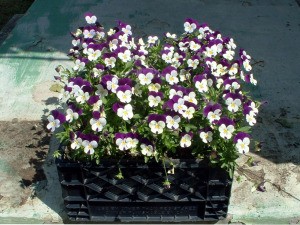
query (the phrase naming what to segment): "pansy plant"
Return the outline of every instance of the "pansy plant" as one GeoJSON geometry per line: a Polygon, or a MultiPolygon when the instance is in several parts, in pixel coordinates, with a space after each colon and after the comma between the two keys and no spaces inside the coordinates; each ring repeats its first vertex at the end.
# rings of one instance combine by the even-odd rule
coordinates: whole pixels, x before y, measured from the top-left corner
{"type": "Polygon", "coordinates": [[[55,110],[49,115],[47,128],[53,132],[61,125],[65,129],[58,134],[67,146],[69,157],[76,160],[100,162],[102,158],[142,157],[147,161],[152,158],[159,160],[176,157],[184,153],[185,157],[200,158],[205,157],[225,168],[232,173],[235,165],[235,159],[241,154],[247,153],[251,147],[250,142],[249,128],[255,124],[260,103],[251,99],[243,89],[245,83],[257,85],[252,72],[251,58],[243,48],[236,54],[236,45],[232,38],[222,36],[220,32],[214,31],[205,24],[200,24],[194,19],[185,19],[183,27],[184,33],[180,36],[166,32],[162,41],[156,36],[150,36],[145,39],[134,38],[132,26],[119,21],[116,27],[107,31],[98,23],[95,15],[88,12],[85,16],[87,24],[72,34],[72,47],[69,55],[75,65],[70,69],[59,69],[60,77],[55,78],[62,87],[60,96],[67,106],[65,112],[55,110]],[[212,153],[217,156],[211,158],[212,153]]]}

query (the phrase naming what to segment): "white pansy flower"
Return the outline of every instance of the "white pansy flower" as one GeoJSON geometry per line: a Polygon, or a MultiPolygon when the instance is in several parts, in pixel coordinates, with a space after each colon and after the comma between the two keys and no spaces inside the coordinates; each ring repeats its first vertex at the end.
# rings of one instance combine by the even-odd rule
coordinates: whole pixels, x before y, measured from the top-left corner
{"type": "Polygon", "coordinates": [[[123,42],[127,43],[128,41],[128,35],[126,34],[122,34],[124,35],[119,35],[119,37],[118,38],[123,42]]]}
{"type": "Polygon", "coordinates": [[[96,85],[97,88],[96,95],[103,96],[107,96],[108,95],[108,91],[100,84],[96,85]]]}
{"type": "Polygon", "coordinates": [[[126,142],[126,138],[118,138],[116,141],[116,145],[118,146],[121,151],[127,150],[126,149],[127,143],[126,142]]]}
{"type": "Polygon", "coordinates": [[[206,47],[206,51],[205,49],[204,54],[206,57],[214,57],[216,56],[218,52],[217,45],[213,45],[210,47],[206,47]]]}
{"type": "Polygon", "coordinates": [[[196,69],[199,64],[199,60],[197,59],[192,60],[194,59],[188,59],[187,61],[188,67],[193,67],[191,68],[196,69]]]}
{"type": "Polygon", "coordinates": [[[208,81],[205,79],[200,80],[202,81],[196,81],[195,86],[200,93],[204,93],[208,91],[208,81]]]}
{"type": "Polygon", "coordinates": [[[216,69],[217,70],[213,72],[213,75],[218,76],[216,77],[222,76],[226,74],[228,70],[227,67],[222,65],[223,64],[218,64],[216,69]]]}
{"type": "Polygon", "coordinates": [[[154,107],[158,106],[161,101],[161,97],[159,96],[155,96],[152,95],[148,96],[149,105],[150,107],[154,107]]]}
{"type": "Polygon", "coordinates": [[[83,148],[84,146],[84,151],[86,154],[90,154],[90,155],[94,153],[95,149],[96,148],[98,147],[98,143],[95,141],[93,141],[89,142],[88,140],[84,140],[82,143],[83,148]]]}
{"type": "Polygon", "coordinates": [[[193,23],[185,22],[184,24],[184,28],[185,32],[190,33],[192,33],[196,28],[197,27],[195,23],[193,23]]]}
{"type": "Polygon", "coordinates": [[[176,115],[173,117],[168,115],[167,117],[166,115],[166,119],[167,127],[170,129],[177,129],[179,128],[179,124],[181,120],[179,116],[177,115],[176,115]]]}
{"type": "Polygon", "coordinates": [[[107,122],[105,118],[99,117],[101,118],[97,119],[92,118],[90,121],[91,127],[92,125],[92,130],[95,131],[99,132],[102,131],[107,122]]]}
{"type": "Polygon", "coordinates": [[[47,125],[47,129],[51,130],[51,132],[54,132],[56,128],[58,128],[60,125],[60,120],[56,119],[51,115],[50,114],[47,118],[49,123],[47,125]]]}
{"type": "Polygon", "coordinates": [[[172,69],[171,73],[167,73],[166,76],[166,81],[171,85],[176,84],[180,81],[179,80],[177,76],[178,75],[177,71],[173,70],[172,69]]]}
{"type": "Polygon", "coordinates": [[[207,116],[207,119],[208,117],[210,123],[211,123],[216,120],[219,120],[221,115],[221,111],[220,109],[216,109],[214,112],[210,111],[207,116]]]}
{"type": "Polygon", "coordinates": [[[240,99],[236,99],[228,98],[226,99],[226,103],[228,106],[228,110],[231,112],[237,112],[242,103],[240,99]]]}
{"type": "Polygon", "coordinates": [[[119,52],[118,55],[119,58],[124,62],[125,62],[125,63],[130,61],[131,59],[131,52],[129,50],[125,50],[123,54],[123,52],[119,52]]]}
{"type": "Polygon", "coordinates": [[[250,152],[249,151],[249,149],[250,139],[247,137],[242,140],[239,139],[236,144],[236,148],[238,151],[238,152],[242,154],[250,152]]]}
{"type": "Polygon", "coordinates": [[[232,76],[237,74],[238,70],[238,64],[236,63],[234,63],[231,67],[228,72],[228,74],[232,76]]]}
{"type": "Polygon", "coordinates": [[[117,77],[113,77],[111,81],[108,81],[106,87],[107,85],[107,89],[113,91],[111,92],[116,93],[117,88],[119,87],[118,83],[118,79],[117,77]]]}
{"type": "Polygon", "coordinates": [[[85,19],[88,24],[92,24],[96,23],[97,19],[98,18],[94,15],[88,15],[84,17],[86,18],[85,19]]]}
{"type": "Polygon", "coordinates": [[[229,42],[226,46],[227,46],[227,48],[231,49],[235,49],[236,48],[236,44],[235,44],[233,39],[231,38],[229,42]]]}
{"type": "Polygon", "coordinates": [[[187,106],[183,104],[185,103],[183,102],[185,102],[183,98],[179,98],[177,103],[174,103],[173,108],[175,112],[180,112],[178,113],[183,114],[183,112],[187,110],[187,106]]]}
{"type": "Polygon", "coordinates": [[[171,52],[163,53],[162,55],[162,59],[167,63],[172,63],[173,52],[169,51],[171,52]]]}
{"type": "Polygon", "coordinates": [[[178,46],[179,46],[180,51],[184,51],[183,52],[187,50],[188,48],[186,44],[186,42],[179,42],[178,46]]]}
{"type": "Polygon", "coordinates": [[[122,119],[126,121],[132,118],[133,116],[133,109],[131,105],[129,104],[127,104],[123,107],[125,108],[118,108],[117,113],[118,116],[122,118],[122,119]]]}
{"type": "Polygon", "coordinates": [[[142,148],[141,152],[142,154],[149,157],[149,156],[153,156],[155,153],[152,145],[141,144],[141,150],[142,148]]]}
{"type": "Polygon", "coordinates": [[[103,103],[102,100],[98,100],[97,102],[93,104],[93,111],[99,111],[101,106],[102,106],[103,103]]]}
{"type": "Polygon", "coordinates": [[[170,89],[169,94],[169,99],[171,99],[176,95],[181,96],[179,97],[183,97],[183,92],[180,90],[176,91],[175,89],[170,89]]]}
{"type": "Polygon", "coordinates": [[[195,108],[194,107],[191,107],[187,108],[187,109],[183,111],[182,116],[187,119],[192,119],[193,117],[194,112],[195,114],[195,108]]]}
{"type": "Polygon", "coordinates": [[[151,91],[157,92],[161,89],[161,85],[158,83],[151,83],[150,85],[149,83],[148,90],[151,91]]]}
{"type": "Polygon", "coordinates": [[[141,84],[144,85],[149,85],[154,77],[155,76],[151,73],[147,73],[146,75],[141,73],[138,75],[138,79],[139,78],[141,84]]]}
{"type": "Polygon", "coordinates": [[[95,50],[92,48],[88,48],[87,52],[88,56],[88,59],[91,61],[96,61],[101,55],[101,51],[99,50],[95,50]]]}
{"type": "Polygon", "coordinates": [[[151,132],[152,132],[156,134],[160,134],[162,133],[165,126],[165,122],[162,121],[158,121],[158,122],[154,120],[152,120],[149,124],[149,126],[151,130],[151,132]]]}
{"type": "Polygon", "coordinates": [[[180,76],[180,80],[181,82],[185,81],[190,78],[191,74],[187,71],[183,69],[180,70],[179,78],[180,76]]]}
{"type": "Polygon", "coordinates": [[[250,81],[253,85],[257,85],[257,81],[258,80],[254,79],[253,74],[250,74],[250,81]]]}
{"type": "Polygon", "coordinates": [[[233,82],[231,85],[231,86],[234,90],[238,90],[240,88],[240,84],[237,82],[233,82]]]}
{"type": "Polygon", "coordinates": [[[122,30],[126,35],[132,35],[131,26],[130,25],[126,25],[126,27],[123,27],[122,30]]]}
{"type": "Polygon", "coordinates": [[[136,148],[139,141],[137,140],[139,139],[129,137],[127,138],[126,139],[126,149],[129,149],[136,148]]]}
{"type": "Polygon", "coordinates": [[[113,36],[111,35],[115,34],[116,31],[113,29],[111,29],[107,32],[108,36],[113,36]]]}
{"type": "Polygon", "coordinates": [[[148,39],[148,43],[151,44],[155,44],[155,43],[158,39],[158,37],[156,36],[149,36],[148,39]]]}
{"type": "Polygon", "coordinates": [[[192,103],[196,105],[197,105],[198,102],[196,98],[196,93],[192,91],[192,92],[189,93],[189,95],[184,96],[184,100],[192,103]]]}
{"type": "Polygon", "coordinates": [[[90,97],[89,93],[88,92],[84,92],[81,90],[79,90],[76,96],[77,96],[76,99],[77,102],[81,104],[85,103],[90,97]]]}
{"type": "Polygon", "coordinates": [[[122,103],[127,103],[131,102],[131,100],[132,92],[129,90],[124,91],[126,92],[120,91],[117,92],[117,96],[122,103]]]}
{"type": "Polygon", "coordinates": [[[104,62],[107,68],[108,67],[111,66],[109,67],[114,68],[115,67],[116,59],[117,58],[111,57],[107,58],[105,58],[104,62]]]}
{"type": "Polygon", "coordinates": [[[58,98],[61,100],[62,100],[66,102],[71,96],[69,91],[66,91],[63,89],[62,88],[58,98]]]}
{"type": "Polygon", "coordinates": [[[94,37],[96,33],[94,29],[89,30],[85,29],[83,32],[84,38],[86,39],[90,39],[94,37]]]}
{"type": "Polygon", "coordinates": [[[74,149],[79,149],[82,145],[82,139],[80,138],[75,138],[73,142],[71,144],[71,148],[74,149]]]}
{"type": "Polygon", "coordinates": [[[72,121],[78,119],[79,116],[77,112],[73,112],[73,110],[71,109],[67,109],[66,112],[66,120],[71,123],[72,121]]]}
{"type": "Polygon", "coordinates": [[[118,46],[118,39],[114,39],[109,42],[109,47],[110,51],[116,50],[118,46]]]}
{"type": "Polygon", "coordinates": [[[192,51],[196,51],[200,49],[201,47],[201,45],[193,41],[192,40],[189,44],[189,46],[192,51]]]}
{"type": "Polygon", "coordinates": [[[255,119],[256,114],[252,111],[250,113],[246,115],[246,120],[250,126],[254,126],[255,123],[256,125],[256,117],[255,119]]]}
{"type": "Polygon", "coordinates": [[[175,34],[170,34],[168,31],[166,34],[166,37],[173,39],[176,39],[177,37],[177,35],[175,34]]]}
{"type": "Polygon", "coordinates": [[[72,42],[73,47],[74,46],[78,46],[80,43],[80,39],[73,39],[72,42]]]}
{"type": "Polygon", "coordinates": [[[247,72],[248,70],[248,72],[252,70],[252,66],[250,65],[250,61],[248,60],[244,60],[243,63],[243,67],[244,67],[247,72]]]}
{"type": "Polygon", "coordinates": [[[211,131],[207,131],[207,132],[202,131],[200,132],[200,136],[201,140],[205,143],[208,143],[212,141],[212,139],[213,133],[211,131]]]}
{"type": "Polygon", "coordinates": [[[221,137],[225,139],[230,139],[232,136],[232,134],[234,131],[235,130],[233,125],[230,125],[226,126],[225,124],[221,124],[221,125],[218,130],[219,130],[220,134],[221,137]]]}
{"type": "Polygon", "coordinates": [[[181,137],[180,144],[181,147],[184,148],[191,146],[191,142],[192,138],[189,134],[185,134],[185,135],[181,137]]]}
{"type": "Polygon", "coordinates": [[[80,94],[78,93],[82,91],[81,87],[78,86],[78,85],[75,85],[71,86],[72,88],[71,94],[75,95],[73,96],[77,96],[80,94]]]}
{"type": "Polygon", "coordinates": [[[235,52],[231,50],[227,50],[223,55],[224,58],[231,61],[233,59],[235,52]]]}
{"type": "Polygon", "coordinates": [[[75,70],[79,70],[79,71],[83,69],[84,69],[85,65],[86,64],[79,59],[78,59],[76,60],[75,61],[75,66],[72,68],[75,70]]]}

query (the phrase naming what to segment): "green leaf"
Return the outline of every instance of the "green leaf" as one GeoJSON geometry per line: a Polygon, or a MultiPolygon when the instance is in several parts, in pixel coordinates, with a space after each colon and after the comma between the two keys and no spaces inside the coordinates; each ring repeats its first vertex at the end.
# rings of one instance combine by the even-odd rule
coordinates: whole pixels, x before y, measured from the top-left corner
{"type": "Polygon", "coordinates": [[[140,119],[141,117],[141,115],[139,114],[134,114],[133,117],[135,119],[140,119]]]}
{"type": "Polygon", "coordinates": [[[194,125],[190,124],[186,124],[185,127],[184,126],[186,132],[189,132],[191,130],[195,130],[198,128],[194,125]]]}
{"type": "Polygon", "coordinates": [[[48,89],[53,92],[57,92],[60,93],[63,87],[59,84],[57,83],[53,83],[55,84],[52,84],[50,88],[48,89]]]}
{"type": "Polygon", "coordinates": [[[59,150],[55,150],[57,151],[54,151],[53,156],[54,158],[58,158],[61,157],[61,152],[59,150]]]}
{"type": "Polygon", "coordinates": [[[239,132],[250,132],[251,128],[251,126],[246,126],[242,127],[236,130],[239,132]]]}

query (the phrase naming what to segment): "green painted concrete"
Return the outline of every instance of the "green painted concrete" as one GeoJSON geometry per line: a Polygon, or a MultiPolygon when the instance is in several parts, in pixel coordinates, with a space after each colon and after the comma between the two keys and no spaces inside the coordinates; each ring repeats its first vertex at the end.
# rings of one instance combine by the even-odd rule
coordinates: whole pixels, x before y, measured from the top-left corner
{"type": "Polygon", "coordinates": [[[0,224],[43,224],[45,221],[32,218],[26,218],[10,217],[6,218],[2,217],[0,217],[0,224]]]}
{"type": "MultiPolygon", "coordinates": [[[[234,182],[229,210],[233,217],[233,221],[240,221],[248,224],[267,223],[287,223],[293,219],[300,217],[300,203],[299,199],[300,187],[299,167],[300,161],[299,147],[300,121],[299,87],[300,79],[299,75],[300,41],[300,8],[295,0],[237,1],[229,0],[225,1],[193,0],[183,1],[175,0],[153,1],[139,0],[122,1],[118,0],[103,1],[91,0],[54,0],[50,1],[36,0],[27,13],[19,20],[17,25],[7,39],[0,47],[0,120],[24,119],[37,120],[46,115],[50,109],[54,107],[54,94],[48,90],[56,73],[54,69],[58,64],[71,65],[66,56],[71,44],[71,39],[68,32],[72,31],[84,23],[83,14],[87,11],[93,12],[98,16],[99,20],[106,28],[114,26],[117,18],[132,25],[135,35],[144,36],[152,34],[161,36],[165,31],[180,33],[184,30],[182,25],[185,18],[190,17],[194,18],[201,22],[206,22],[214,29],[219,29],[223,34],[233,37],[239,47],[245,48],[258,64],[253,69],[259,85],[255,88],[251,87],[254,96],[259,99],[270,101],[260,115],[261,122],[255,129],[253,134],[255,138],[264,142],[264,147],[261,153],[253,154],[254,159],[260,161],[259,167],[249,168],[256,174],[263,175],[263,179],[267,180],[283,188],[289,195],[266,182],[267,192],[251,192],[252,185],[260,179],[243,179],[243,183],[234,182]],[[294,125],[289,128],[277,123],[278,118],[294,125]]],[[[6,209],[0,212],[0,219],[11,218],[14,222],[16,217],[37,220],[62,222],[62,212],[61,201],[55,166],[46,167],[48,183],[46,190],[42,191],[38,198],[28,201],[29,203],[19,208],[6,209]]],[[[246,159],[241,157],[239,164],[244,165],[246,159]]],[[[17,182],[14,177],[10,177],[13,182],[17,182]]],[[[52,162],[49,158],[47,163],[52,162]]]]}

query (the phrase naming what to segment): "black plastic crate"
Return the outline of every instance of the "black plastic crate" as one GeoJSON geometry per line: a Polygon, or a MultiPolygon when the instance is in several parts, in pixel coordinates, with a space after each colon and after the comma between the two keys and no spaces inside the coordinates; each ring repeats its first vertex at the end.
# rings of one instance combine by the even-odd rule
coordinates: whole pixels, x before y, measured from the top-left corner
{"type": "Polygon", "coordinates": [[[204,161],[186,160],[175,160],[174,163],[176,165],[174,174],[168,174],[168,178],[171,182],[171,188],[164,187],[163,182],[165,178],[164,170],[161,164],[155,163],[145,164],[139,161],[123,161],[119,162],[106,160],[102,161],[100,165],[90,165],[72,162],[61,159],[56,161],[66,210],[70,220],[75,221],[121,222],[174,222],[176,223],[185,222],[215,221],[225,218],[227,213],[232,180],[229,177],[228,173],[218,168],[210,168],[204,161]],[[120,166],[124,179],[115,178],[120,166]]]}

